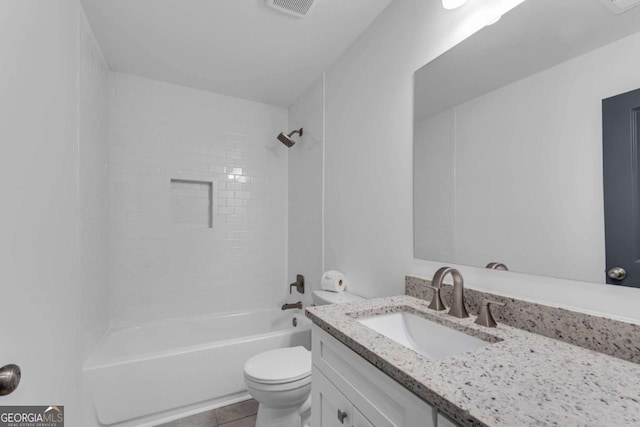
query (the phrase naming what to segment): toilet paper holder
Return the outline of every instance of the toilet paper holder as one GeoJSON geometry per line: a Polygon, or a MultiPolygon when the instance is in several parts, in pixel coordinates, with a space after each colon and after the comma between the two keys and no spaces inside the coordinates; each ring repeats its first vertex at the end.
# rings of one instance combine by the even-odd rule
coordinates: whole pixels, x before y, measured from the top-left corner
{"type": "Polygon", "coordinates": [[[304,294],[305,290],[304,281],[304,276],[300,274],[296,274],[296,282],[292,283],[289,285],[290,289],[290,294],[292,293],[292,289],[295,287],[298,292],[302,294],[304,294]]]}

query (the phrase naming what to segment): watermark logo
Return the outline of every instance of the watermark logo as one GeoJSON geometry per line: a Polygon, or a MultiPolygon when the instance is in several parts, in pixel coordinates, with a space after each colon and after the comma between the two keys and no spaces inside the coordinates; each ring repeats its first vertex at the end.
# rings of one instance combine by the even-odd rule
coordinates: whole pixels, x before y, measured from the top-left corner
{"type": "Polygon", "coordinates": [[[64,406],[52,406],[0,406],[0,427],[64,427],[64,406]]]}

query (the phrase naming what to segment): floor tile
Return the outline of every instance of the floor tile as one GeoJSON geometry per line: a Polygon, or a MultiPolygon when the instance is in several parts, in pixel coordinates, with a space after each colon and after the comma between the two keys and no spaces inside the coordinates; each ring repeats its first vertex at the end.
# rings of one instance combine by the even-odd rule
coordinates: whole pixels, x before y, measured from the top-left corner
{"type": "Polygon", "coordinates": [[[237,420],[227,423],[220,425],[220,427],[255,427],[256,421],[256,415],[255,415],[248,417],[237,420]]]}
{"type": "Polygon", "coordinates": [[[257,414],[258,402],[252,399],[235,404],[216,409],[215,413],[219,426],[229,422],[242,419],[257,414]]]}
{"type": "Polygon", "coordinates": [[[163,424],[157,427],[216,427],[218,426],[214,412],[215,411],[209,411],[201,413],[174,421],[169,423],[163,424]]]}

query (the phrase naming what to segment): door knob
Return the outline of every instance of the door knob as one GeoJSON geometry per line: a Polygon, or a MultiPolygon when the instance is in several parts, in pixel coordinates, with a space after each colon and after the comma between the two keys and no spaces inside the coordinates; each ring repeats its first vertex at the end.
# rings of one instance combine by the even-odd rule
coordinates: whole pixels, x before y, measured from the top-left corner
{"type": "Polygon", "coordinates": [[[615,280],[623,280],[626,278],[627,274],[625,270],[623,268],[619,267],[614,267],[609,270],[608,271],[608,277],[615,280]]]}
{"type": "Polygon", "coordinates": [[[18,386],[20,382],[21,376],[21,372],[20,367],[14,364],[10,364],[0,368],[0,396],[4,396],[12,393],[18,386]]]}

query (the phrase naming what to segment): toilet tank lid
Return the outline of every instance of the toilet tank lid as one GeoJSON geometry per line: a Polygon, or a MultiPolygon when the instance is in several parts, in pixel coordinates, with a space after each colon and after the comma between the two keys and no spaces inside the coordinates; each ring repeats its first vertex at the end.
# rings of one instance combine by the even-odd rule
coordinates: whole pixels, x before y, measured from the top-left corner
{"type": "Polygon", "coordinates": [[[275,384],[291,382],[304,378],[311,375],[312,362],[310,352],[302,346],[298,346],[267,351],[252,357],[245,363],[244,370],[245,375],[250,379],[257,382],[265,384],[275,384]]]}
{"type": "Polygon", "coordinates": [[[312,292],[313,296],[314,303],[318,305],[329,304],[333,304],[355,302],[364,300],[364,298],[352,293],[348,292],[333,292],[325,290],[317,290],[312,292]]]}

